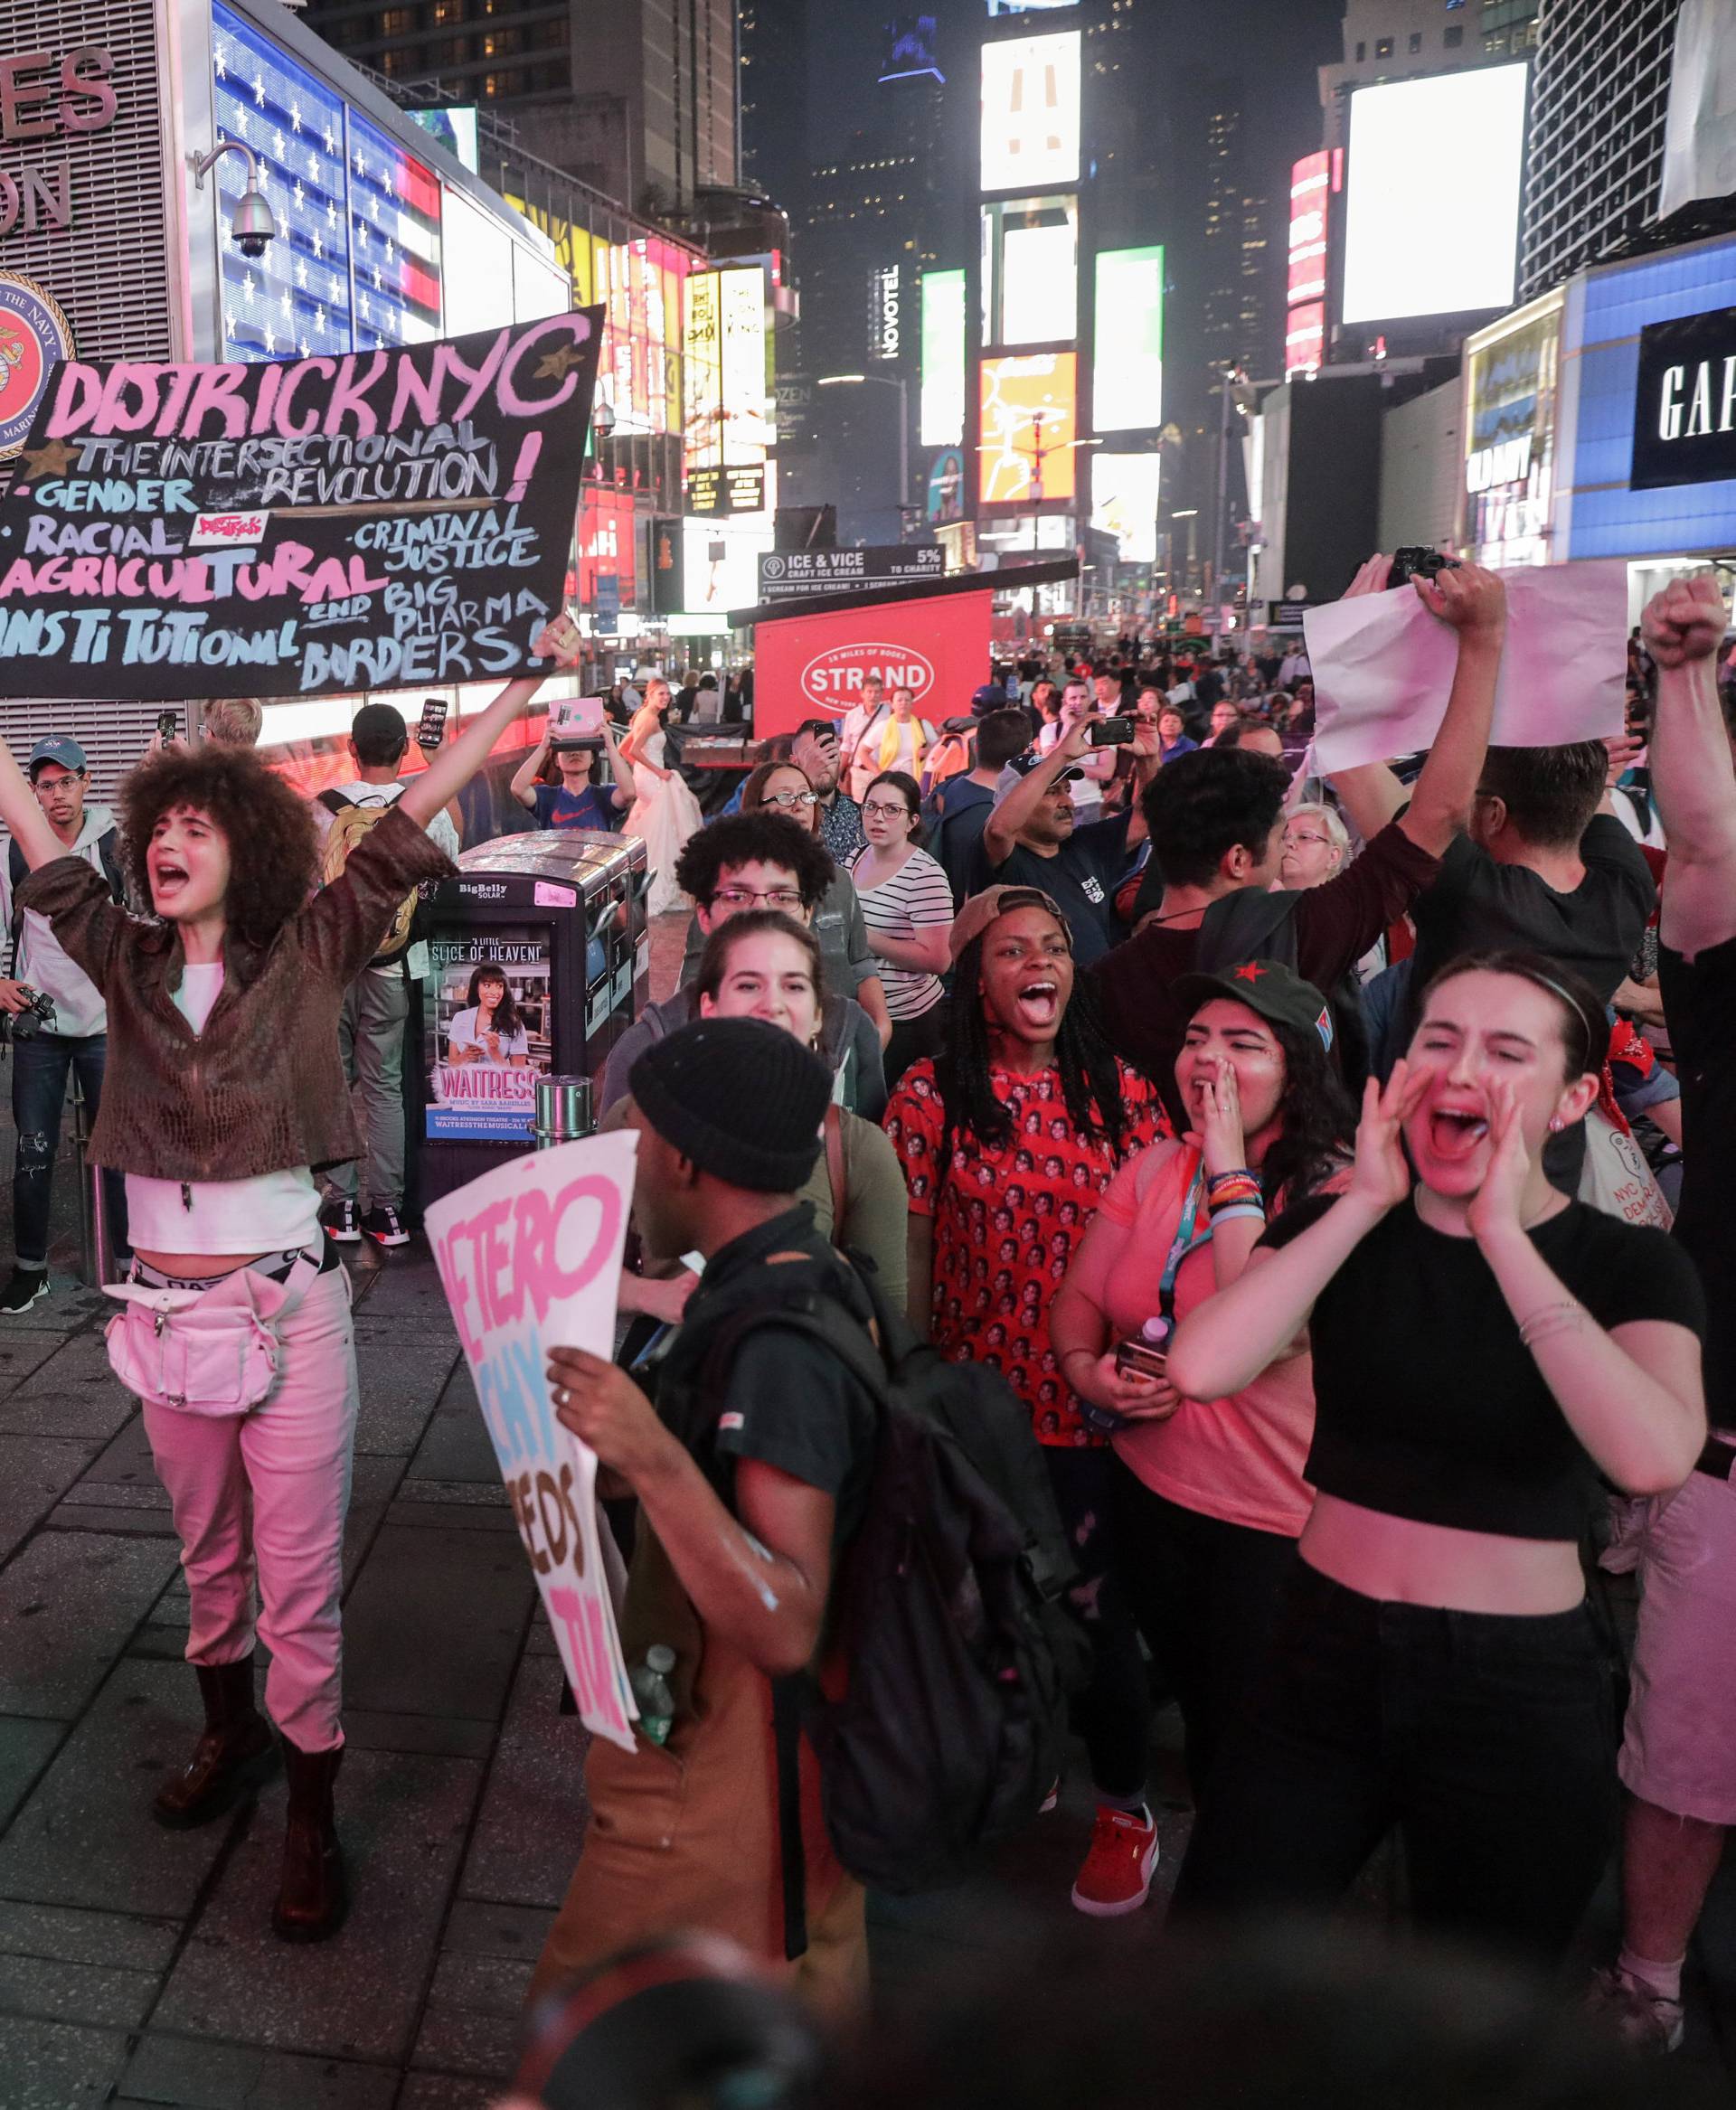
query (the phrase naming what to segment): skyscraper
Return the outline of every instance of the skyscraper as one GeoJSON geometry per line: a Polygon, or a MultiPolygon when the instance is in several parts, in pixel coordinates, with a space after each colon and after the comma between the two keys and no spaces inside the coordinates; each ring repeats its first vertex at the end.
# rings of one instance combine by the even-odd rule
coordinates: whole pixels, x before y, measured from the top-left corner
{"type": "Polygon", "coordinates": [[[306,11],[310,24],[346,54],[398,83],[425,81],[457,100],[484,103],[515,123],[525,148],[636,210],[668,214],[684,212],[701,190],[737,184],[739,174],[736,0],[421,0],[420,5],[379,5],[376,0],[310,0],[306,11]]]}
{"type": "Polygon", "coordinates": [[[1577,268],[1611,255],[1654,220],[1661,174],[1677,0],[1552,0],[1542,19],[1532,97],[1525,201],[1521,237],[1519,299],[1525,301],[1558,284],[1577,268]]]}

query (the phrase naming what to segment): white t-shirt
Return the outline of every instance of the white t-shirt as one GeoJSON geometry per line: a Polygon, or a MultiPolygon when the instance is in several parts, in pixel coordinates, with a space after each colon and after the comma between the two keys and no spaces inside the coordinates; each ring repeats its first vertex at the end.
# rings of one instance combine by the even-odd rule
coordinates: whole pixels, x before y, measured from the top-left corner
{"type": "Polygon", "coordinates": [[[453,1049],[462,1050],[483,1048],[483,1062],[508,1066],[514,1057],[529,1058],[528,1032],[522,1024],[513,1034],[499,1034],[500,1050],[497,1057],[488,1051],[477,1031],[480,1006],[473,1006],[456,1014],[448,1030],[448,1040],[453,1049]]]}
{"type": "MultiPolygon", "coordinates": [[[[363,806],[387,806],[395,803],[406,787],[402,780],[382,784],[355,781],[331,787],[335,796],[349,803],[363,806]]],[[[456,862],[460,848],[458,835],[448,814],[442,809],[427,824],[425,831],[436,847],[456,862]]],[[[315,821],[322,835],[329,830],[334,816],[322,802],[316,800],[314,805],[315,821]]]]}
{"type": "MultiPolygon", "coordinates": [[[[297,1250],[319,1238],[319,1195],[310,1168],[305,1165],[233,1181],[184,1182],[127,1173],[126,1177],[129,1239],[137,1250],[215,1256],[297,1250]]],[[[223,986],[225,973],[222,960],[210,964],[185,964],[173,1000],[196,1035],[202,1035],[223,986]]]]}

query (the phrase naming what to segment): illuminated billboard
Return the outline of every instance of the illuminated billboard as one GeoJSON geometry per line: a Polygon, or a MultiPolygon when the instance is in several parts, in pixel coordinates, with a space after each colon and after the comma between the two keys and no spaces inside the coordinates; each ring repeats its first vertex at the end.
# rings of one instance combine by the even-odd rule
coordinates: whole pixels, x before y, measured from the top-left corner
{"type": "Polygon", "coordinates": [[[986,43],[982,52],[981,99],[981,188],[984,192],[1073,184],[1079,180],[1080,136],[1080,39],[1077,30],[1065,33],[986,43]]]}
{"type": "Polygon", "coordinates": [[[1165,249],[1155,246],[1100,252],[1096,260],[1092,426],[1099,432],[1156,428],[1162,423],[1165,249]]]}
{"type": "Polygon", "coordinates": [[[765,277],[762,266],[722,268],[718,274],[722,461],[726,468],[763,465],[772,437],[768,375],[765,277]]]}
{"type": "Polygon", "coordinates": [[[1285,374],[1318,369],[1324,363],[1326,344],[1326,309],[1323,302],[1298,304],[1288,311],[1285,352],[1285,374]]]}
{"type": "Polygon", "coordinates": [[[1347,325],[1506,307],[1514,296],[1528,68],[1520,62],[1361,89],[1352,95],[1342,322],[1347,325]],[[1442,169],[1452,168],[1451,207],[1420,217],[1420,201],[1439,195],[1442,169]]]}
{"type": "Polygon", "coordinates": [[[982,339],[986,348],[1073,342],[1078,334],[1077,288],[1078,202],[1075,194],[991,203],[982,207],[982,339]]]}
{"type": "Polygon", "coordinates": [[[980,365],[980,495],[983,505],[995,505],[1072,498],[1076,489],[1076,436],[1077,355],[1071,352],[985,359],[980,365]]]}
{"type": "Polygon", "coordinates": [[[682,524],[684,612],[693,616],[710,615],[718,617],[720,629],[726,626],[722,619],[730,609],[756,607],[760,595],[758,559],[773,549],[774,531],[769,517],[752,520],[684,520],[682,524]]]}
{"type": "Polygon", "coordinates": [[[700,469],[722,467],[722,401],[721,325],[718,273],[704,272],[693,275],[686,282],[684,342],[684,424],[685,472],[690,478],[700,469]]]}
{"type": "Polygon", "coordinates": [[[1156,520],[1160,484],[1161,457],[1158,453],[1120,454],[1098,451],[1091,456],[1091,498],[1090,526],[1116,536],[1121,562],[1153,563],[1156,560],[1156,520]]]}
{"type": "Polygon", "coordinates": [[[1331,155],[1323,151],[1306,156],[1292,165],[1287,300],[1290,306],[1326,297],[1331,155]]]}
{"type": "Polygon", "coordinates": [[[920,287],[920,443],[926,447],[954,447],[962,443],[967,403],[966,274],[962,269],[925,272],[920,287]]]}

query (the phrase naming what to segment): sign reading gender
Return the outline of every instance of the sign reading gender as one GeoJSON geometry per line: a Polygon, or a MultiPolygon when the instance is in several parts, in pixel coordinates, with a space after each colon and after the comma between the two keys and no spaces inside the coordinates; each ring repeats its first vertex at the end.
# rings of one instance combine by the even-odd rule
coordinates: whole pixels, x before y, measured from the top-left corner
{"type": "Polygon", "coordinates": [[[531,666],[530,644],[563,603],[602,318],[597,308],[403,349],[257,364],[66,361],[55,367],[0,513],[0,694],[179,700],[248,693],[270,698],[510,678],[531,666]]]}

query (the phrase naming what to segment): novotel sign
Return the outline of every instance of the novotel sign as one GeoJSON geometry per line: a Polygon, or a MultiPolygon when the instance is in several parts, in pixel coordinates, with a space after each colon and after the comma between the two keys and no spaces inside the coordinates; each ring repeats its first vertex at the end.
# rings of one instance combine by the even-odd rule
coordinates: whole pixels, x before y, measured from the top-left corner
{"type": "Polygon", "coordinates": [[[1641,332],[1635,406],[1630,487],[1637,490],[1736,479],[1736,306],[1645,326],[1641,332]]]}

